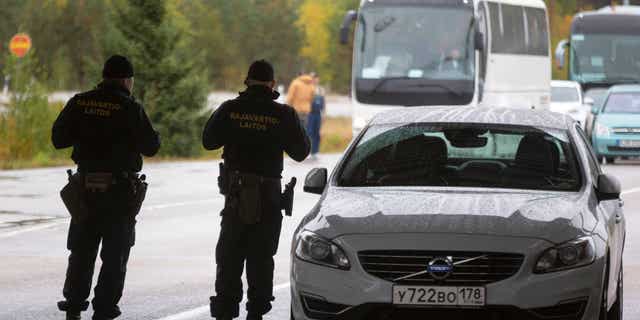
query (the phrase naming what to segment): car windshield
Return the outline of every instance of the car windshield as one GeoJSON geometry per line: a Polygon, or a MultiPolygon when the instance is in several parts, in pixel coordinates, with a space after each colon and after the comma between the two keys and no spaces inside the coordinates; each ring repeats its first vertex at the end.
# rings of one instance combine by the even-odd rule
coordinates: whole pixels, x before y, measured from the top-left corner
{"type": "Polygon", "coordinates": [[[635,93],[612,93],[608,98],[604,109],[604,113],[623,113],[640,114],[640,92],[635,93]]]}
{"type": "Polygon", "coordinates": [[[465,104],[473,97],[474,69],[475,60],[473,36],[473,6],[431,5],[384,5],[365,8],[360,14],[355,43],[356,59],[355,74],[358,100],[365,103],[397,105],[465,104]]]}
{"type": "Polygon", "coordinates": [[[573,34],[571,44],[572,52],[572,69],[571,67],[572,78],[582,83],[587,82],[606,82],[613,83],[636,82],[640,81],[640,43],[640,35],[583,34],[573,34]]]}
{"type": "Polygon", "coordinates": [[[573,87],[551,87],[551,102],[579,102],[579,94],[577,88],[573,87]]]}
{"type": "Polygon", "coordinates": [[[347,157],[338,175],[338,185],[346,187],[414,186],[480,187],[567,191],[578,191],[581,185],[580,173],[567,131],[507,125],[436,124],[410,124],[401,126],[379,125],[370,127],[347,157]]]}

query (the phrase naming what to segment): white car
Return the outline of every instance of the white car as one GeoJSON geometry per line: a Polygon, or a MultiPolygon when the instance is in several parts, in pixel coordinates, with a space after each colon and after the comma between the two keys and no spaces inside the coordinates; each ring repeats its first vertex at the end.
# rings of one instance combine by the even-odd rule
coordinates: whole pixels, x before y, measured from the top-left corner
{"type": "Polygon", "coordinates": [[[582,91],[579,83],[572,81],[567,81],[553,80],[551,83],[551,96],[550,111],[569,115],[576,121],[580,123],[583,128],[587,117],[590,111],[590,106],[586,105],[583,99],[582,91]]]}
{"type": "Polygon", "coordinates": [[[291,272],[292,320],[353,320],[429,319],[572,320],[622,319],[622,256],[625,228],[619,184],[615,177],[603,174],[580,127],[570,117],[547,111],[474,107],[421,107],[399,112],[384,113],[376,117],[353,142],[329,178],[325,168],[312,169],[305,181],[305,191],[322,195],[318,203],[303,220],[294,234],[291,272]]]}

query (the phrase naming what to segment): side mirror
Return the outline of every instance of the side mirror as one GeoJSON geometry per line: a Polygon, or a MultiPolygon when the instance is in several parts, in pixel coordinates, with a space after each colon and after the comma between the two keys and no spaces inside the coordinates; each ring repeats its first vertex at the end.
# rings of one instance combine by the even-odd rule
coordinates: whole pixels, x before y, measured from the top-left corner
{"type": "Polygon", "coordinates": [[[556,65],[558,69],[562,69],[564,67],[565,61],[565,56],[566,48],[570,45],[568,40],[564,39],[559,42],[556,48],[555,53],[556,65]]]}
{"type": "Polygon", "coordinates": [[[585,97],[584,100],[583,104],[588,107],[591,111],[592,114],[597,114],[599,110],[598,111],[598,107],[595,105],[595,101],[593,98],[589,97],[585,97]]]}
{"type": "Polygon", "coordinates": [[[303,190],[306,192],[316,194],[322,194],[327,184],[328,172],[326,168],[314,168],[306,176],[304,185],[303,190]]]}
{"type": "Polygon", "coordinates": [[[348,10],[350,11],[347,11],[344,17],[340,30],[340,42],[342,45],[346,45],[349,41],[350,29],[351,24],[357,19],[357,11],[353,10],[348,10]]]}
{"type": "Polygon", "coordinates": [[[485,49],[485,42],[484,35],[479,31],[477,29],[474,35],[474,45],[477,51],[484,51],[485,49]]]}
{"type": "Polygon", "coordinates": [[[602,201],[611,200],[615,200],[620,198],[621,190],[621,186],[619,180],[615,177],[611,175],[605,174],[600,174],[598,178],[597,187],[598,200],[602,201]]]}

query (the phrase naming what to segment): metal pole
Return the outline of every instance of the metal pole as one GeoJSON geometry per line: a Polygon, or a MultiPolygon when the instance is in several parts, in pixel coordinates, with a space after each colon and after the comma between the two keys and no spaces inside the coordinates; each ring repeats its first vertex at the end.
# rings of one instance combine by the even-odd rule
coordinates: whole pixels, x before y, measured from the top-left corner
{"type": "Polygon", "coordinates": [[[8,75],[6,75],[4,79],[4,86],[2,92],[3,95],[6,96],[8,92],[9,83],[10,79],[10,76],[8,75]]]}

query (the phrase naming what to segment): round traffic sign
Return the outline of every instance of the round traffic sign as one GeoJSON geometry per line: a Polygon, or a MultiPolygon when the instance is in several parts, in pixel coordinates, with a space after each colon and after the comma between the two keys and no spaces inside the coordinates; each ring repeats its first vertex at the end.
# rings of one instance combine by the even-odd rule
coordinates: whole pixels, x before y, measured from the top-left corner
{"type": "Polygon", "coordinates": [[[24,57],[31,48],[32,44],[31,39],[27,34],[23,33],[19,33],[12,37],[10,41],[9,48],[12,54],[17,57],[20,58],[24,57]]]}

